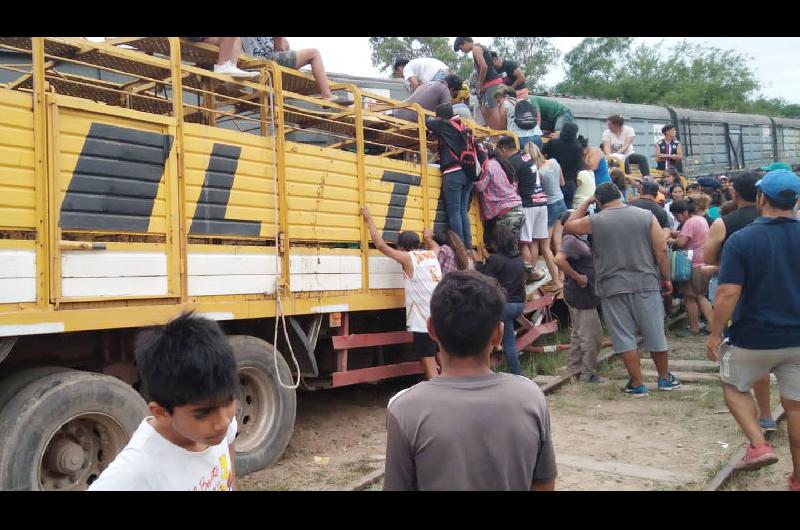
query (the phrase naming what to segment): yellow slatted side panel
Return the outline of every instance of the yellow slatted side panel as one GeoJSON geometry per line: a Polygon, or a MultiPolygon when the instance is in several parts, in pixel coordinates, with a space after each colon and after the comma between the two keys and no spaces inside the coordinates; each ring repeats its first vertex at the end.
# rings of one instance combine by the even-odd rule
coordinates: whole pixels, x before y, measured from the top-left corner
{"type": "Polygon", "coordinates": [[[240,132],[187,123],[184,130],[187,228],[190,236],[211,236],[215,235],[241,238],[273,239],[276,235],[274,225],[276,201],[274,191],[274,163],[272,139],[240,132]]]}
{"type": "Polygon", "coordinates": [[[34,153],[32,99],[30,95],[0,89],[0,164],[0,229],[23,230],[35,230],[34,153]]]}

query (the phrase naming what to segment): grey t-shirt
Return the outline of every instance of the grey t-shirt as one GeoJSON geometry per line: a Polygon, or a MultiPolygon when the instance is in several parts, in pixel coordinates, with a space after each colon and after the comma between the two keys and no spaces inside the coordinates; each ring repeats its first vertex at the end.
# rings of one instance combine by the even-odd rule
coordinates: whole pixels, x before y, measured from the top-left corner
{"type": "Polygon", "coordinates": [[[564,198],[560,185],[560,166],[557,160],[553,158],[554,159],[550,159],[550,164],[548,168],[539,168],[541,183],[548,198],[548,205],[553,204],[564,198]]]}
{"type": "Polygon", "coordinates": [[[488,375],[466,378],[437,377],[398,393],[389,403],[387,411],[387,438],[384,490],[529,490],[533,481],[544,482],[554,480],[557,474],[554,451],[551,438],[549,413],[543,393],[536,384],[524,377],[505,373],[496,373],[488,375]]]}
{"type": "MultiPolygon", "coordinates": [[[[437,81],[432,81],[421,85],[410,97],[405,100],[407,102],[414,102],[420,104],[425,110],[434,111],[439,104],[450,102],[450,93],[448,88],[443,82],[437,81]]],[[[412,121],[417,121],[417,113],[407,109],[399,109],[395,111],[395,116],[401,119],[412,121]]]]}
{"type": "Polygon", "coordinates": [[[618,294],[659,291],[661,277],[652,246],[651,230],[653,215],[650,211],[627,205],[621,208],[604,209],[589,218],[592,230],[592,248],[594,259],[597,296],[603,298],[618,294]]]}

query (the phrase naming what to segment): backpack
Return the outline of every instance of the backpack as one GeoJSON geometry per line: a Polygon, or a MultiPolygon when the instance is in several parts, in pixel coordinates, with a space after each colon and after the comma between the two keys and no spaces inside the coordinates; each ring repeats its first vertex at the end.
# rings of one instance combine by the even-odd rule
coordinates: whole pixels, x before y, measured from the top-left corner
{"type": "Polygon", "coordinates": [[[445,143],[446,147],[450,152],[459,162],[463,171],[472,182],[480,180],[481,169],[481,165],[479,164],[475,138],[471,130],[462,123],[459,116],[450,120],[450,124],[459,131],[461,144],[465,146],[461,153],[457,154],[455,152],[449,144],[445,143]]]}
{"type": "Polygon", "coordinates": [[[670,277],[672,281],[679,282],[685,282],[690,280],[692,271],[692,259],[687,251],[678,249],[674,250],[670,247],[669,251],[670,269],[670,277]]]}
{"type": "Polygon", "coordinates": [[[536,116],[532,104],[526,99],[517,101],[514,111],[514,122],[520,129],[529,130],[535,128],[537,124],[536,116]]]}

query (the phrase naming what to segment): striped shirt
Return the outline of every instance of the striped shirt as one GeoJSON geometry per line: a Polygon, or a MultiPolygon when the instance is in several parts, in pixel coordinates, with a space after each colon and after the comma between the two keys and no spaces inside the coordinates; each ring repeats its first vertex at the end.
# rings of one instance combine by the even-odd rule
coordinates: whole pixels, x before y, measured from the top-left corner
{"type": "Polygon", "coordinates": [[[481,179],[473,184],[479,193],[479,199],[481,218],[487,220],[495,218],[512,208],[523,205],[521,199],[517,193],[514,185],[510,183],[499,162],[495,159],[489,159],[484,164],[481,179]]]}

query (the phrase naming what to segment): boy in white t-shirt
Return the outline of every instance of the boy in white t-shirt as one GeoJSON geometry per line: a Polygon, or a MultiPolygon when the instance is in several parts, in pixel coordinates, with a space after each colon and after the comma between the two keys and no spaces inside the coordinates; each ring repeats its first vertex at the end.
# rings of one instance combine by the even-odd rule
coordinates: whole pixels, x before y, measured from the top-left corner
{"type": "Polygon", "coordinates": [[[135,354],[151,416],[144,418],[127,445],[88,490],[166,491],[229,491],[233,489],[235,473],[233,445],[237,430],[235,417],[237,385],[237,370],[231,347],[216,322],[186,312],[165,326],[146,332],[137,345],[135,354]]]}
{"type": "Polygon", "coordinates": [[[401,232],[398,237],[397,249],[392,248],[386,243],[377,229],[368,208],[363,206],[361,213],[366,221],[373,242],[379,251],[401,264],[404,278],[407,330],[412,332],[414,352],[418,355],[427,380],[439,375],[435,357],[437,344],[429,337],[427,324],[430,313],[430,301],[432,294],[442,277],[438,256],[440,248],[432,238],[430,230],[426,228],[423,235],[428,246],[428,250],[420,249],[420,239],[417,233],[410,231],[401,232]]]}

